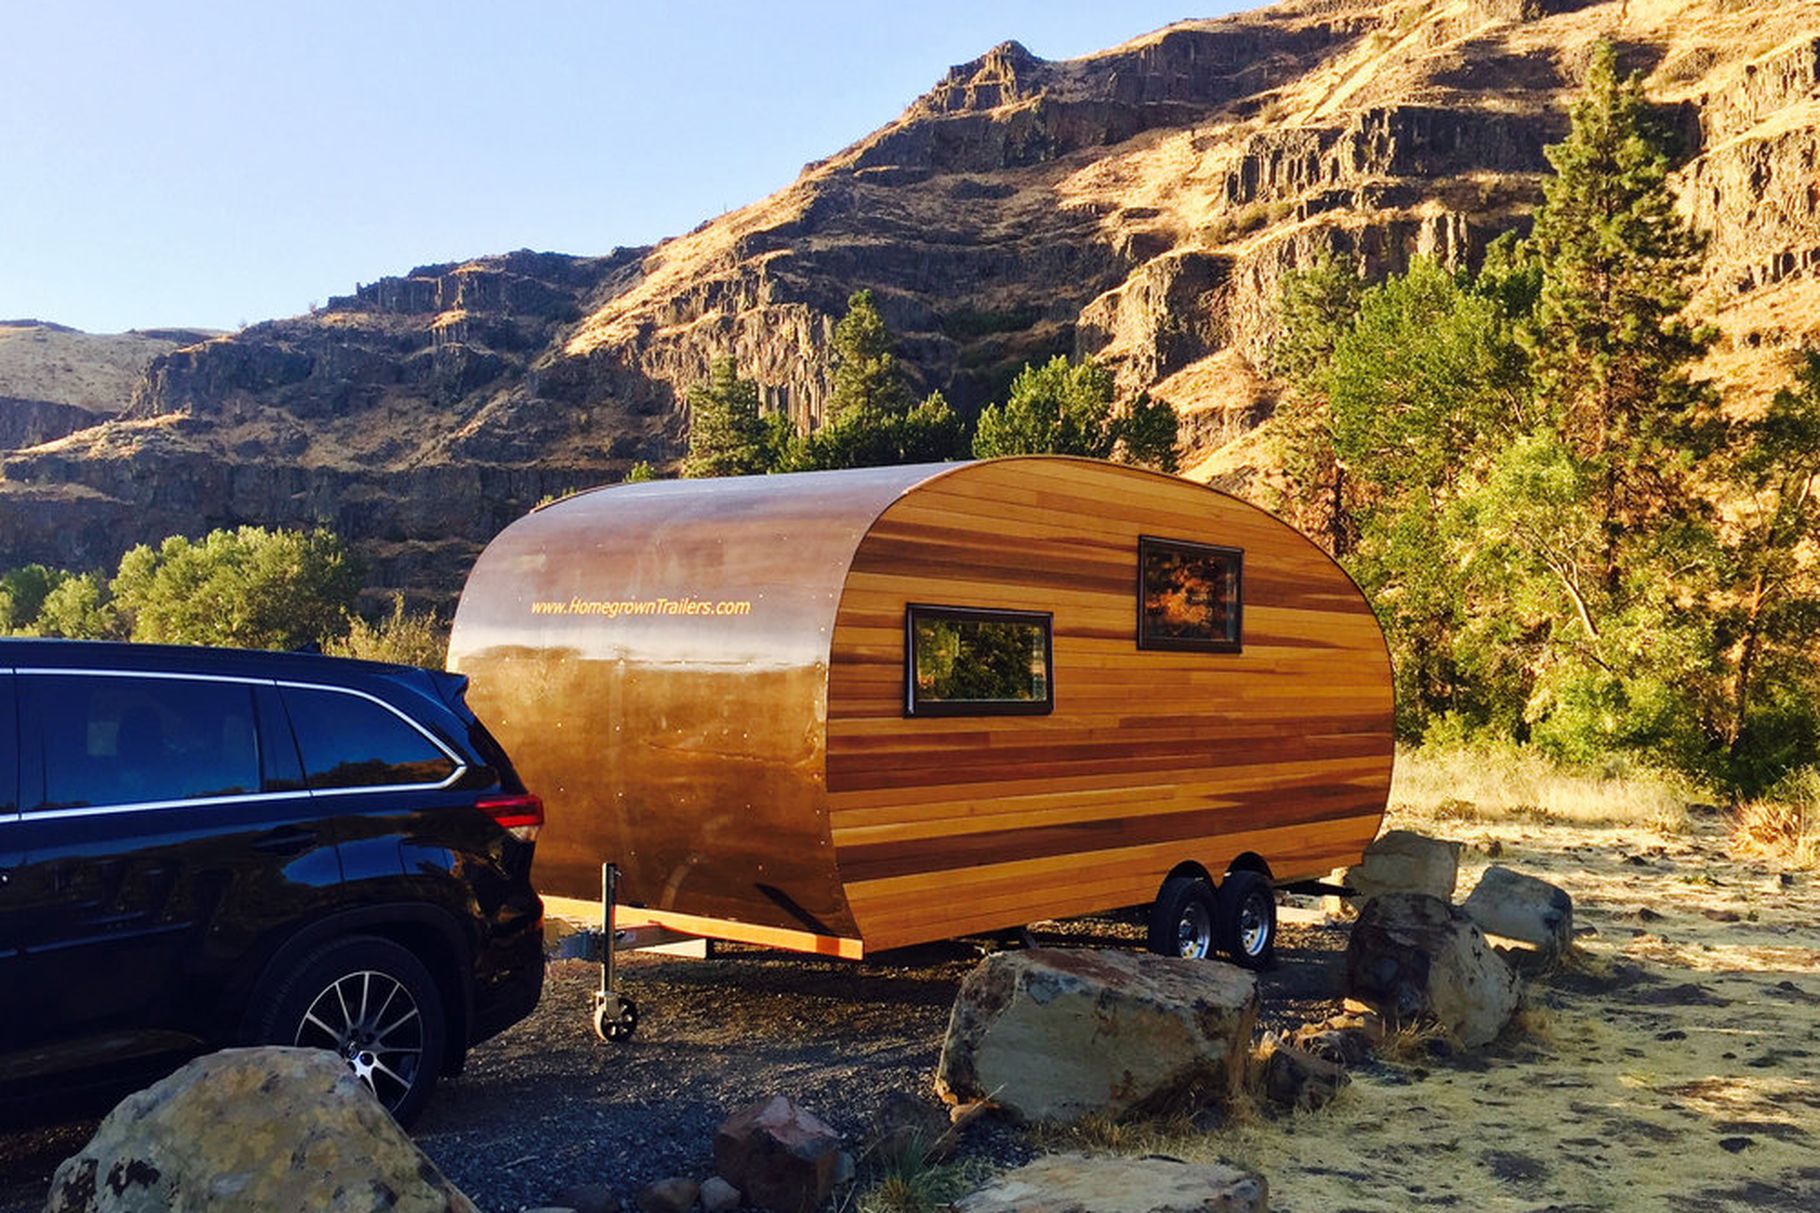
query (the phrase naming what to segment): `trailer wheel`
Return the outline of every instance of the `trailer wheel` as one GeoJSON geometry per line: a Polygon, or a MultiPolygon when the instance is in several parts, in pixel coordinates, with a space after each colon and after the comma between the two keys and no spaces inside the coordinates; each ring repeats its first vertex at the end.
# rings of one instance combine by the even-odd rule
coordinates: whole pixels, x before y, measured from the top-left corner
{"type": "Polygon", "coordinates": [[[1207,880],[1198,877],[1174,876],[1165,881],[1150,912],[1148,947],[1158,954],[1182,958],[1205,959],[1214,951],[1218,915],[1214,888],[1207,880]]]}
{"type": "Polygon", "coordinates": [[[1219,950],[1241,967],[1253,970],[1266,969],[1274,962],[1276,907],[1273,885],[1265,876],[1255,871],[1239,870],[1230,873],[1219,888],[1218,900],[1219,920],[1217,937],[1219,950]]]}
{"type": "Polygon", "coordinates": [[[593,1025],[596,1033],[603,1042],[621,1043],[630,1039],[636,1031],[639,1016],[636,1003],[630,998],[616,994],[604,995],[596,994],[593,1012],[593,1025]]]}

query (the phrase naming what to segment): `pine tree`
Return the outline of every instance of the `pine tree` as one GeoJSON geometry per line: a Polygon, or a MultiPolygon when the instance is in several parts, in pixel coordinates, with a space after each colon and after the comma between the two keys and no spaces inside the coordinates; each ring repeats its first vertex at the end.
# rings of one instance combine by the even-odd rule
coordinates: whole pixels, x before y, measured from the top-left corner
{"type": "Polygon", "coordinates": [[[831,342],[833,388],[826,412],[827,423],[838,423],[852,416],[876,420],[899,417],[909,412],[914,402],[894,353],[895,340],[878,309],[872,291],[863,289],[849,296],[847,312],[837,324],[831,342]]]}
{"type": "Polygon", "coordinates": [[[1547,183],[1527,249],[1541,267],[1542,283],[1533,336],[1540,393],[1568,445],[1591,465],[1604,542],[1598,578],[1610,593],[1617,591],[1626,536],[1650,529],[1683,509],[1689,500],[1683,476],[1709,394],[1688,375],[1713,338],[1709,329],[1688,323],[1682,316],[1701,266],[1705,241],[1678,217],[1668,182],[1666,139],[1655,129],[1638,74],[1620,78],[1612,45],[1602,42],[1595,50],[1583,94],[1572,108],[1570,135],[1545,151],[1556,173],[1547,183]]]}
{"type": "Polygon", "coordinates": [[[758,386],[754,381],[740,378],[732,358],[714,360],[708,382],[691,387],[685,396],[690,410],[689,451],[681,467],[684,477],[699,478],[759,474],[772,469],[770,428],[761,413],[758,386]]]}
{"type": "MultiPolygon", "coordinates": [[[[835,469],[939,461],[957,457],[964,450],[965,425],[938,391],[917,403],[894,353],[895,339],[880,314],[870,291],[862,290],[850,295],[848,312],[836,326],[830,349],[834,386],[822,425],[811,433],[793,438],[774,462],[778,471],[835,469]]],[[[783,432],[772,430],[774,445],[783,432]]]]}
{"type": "Polygon", "coordinates": [[[1271,352],[1271,370],[1290,385],[1277,405],[1270,422],[1271,441],[1284,483],[1271,504],[1296,524],[1318,537],[1330,553],[1341,558],[1351,552],[1359,536],[1348,475],[1335,452],[1327,378],[1336,345],[1355,320],[1364,286],[1355,267],[1325,250],[1307,267],[1286,273],[1280,282],[1277,307],[1281,333],[1271,352]]]}

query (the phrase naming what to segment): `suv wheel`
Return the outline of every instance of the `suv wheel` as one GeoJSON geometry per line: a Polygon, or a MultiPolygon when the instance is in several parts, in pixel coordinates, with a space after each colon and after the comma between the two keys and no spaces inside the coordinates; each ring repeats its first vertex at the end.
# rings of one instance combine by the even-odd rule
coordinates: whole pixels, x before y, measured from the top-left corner
{"type": "Polygon", "coordinates": [[[274,1044],[324,1048],[336,1051],[400,1124],[408,1124],[424,1107],[437,1080],[445,1046],[446,1019],[443,998],[428,968],[411,952],[390,940],[364,936],[333,941],[311,953],[277,983],[255,1012],[253,1027],[256,1039],[274,1044]]]}

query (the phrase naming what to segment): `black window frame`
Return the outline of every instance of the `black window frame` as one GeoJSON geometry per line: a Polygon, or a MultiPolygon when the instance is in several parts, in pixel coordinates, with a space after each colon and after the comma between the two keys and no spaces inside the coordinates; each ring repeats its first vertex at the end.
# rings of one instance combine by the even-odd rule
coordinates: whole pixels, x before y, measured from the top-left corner
{"type": "Polygon", "coordinates": [[[1139,535],[1135,592],[1136,646],[1139,650],[1217,653],[1239,653],[1243,651],[1244,623],[1244,548],[1148,535],[1139,535]],[[1224,558],[1232,560],[1233,593],[1231,637],[1216,639],[1150,636],[1147,624],[1145,573],[1150,553],[1161,549],[1224,558]]]}
{"type": "Polygon", "coordinates": [[[1047,715],[1053,713],[1055,704],[1055,671],[1053,645],[1053,612],[1043,611],[954,606],[941,604],[909,603],[905,608],[904,657],[904,716],[909,717],[998,716],[1003,715],[1047,715]],[[1038,700],[952,700],[918,701],[916,672],[916,626],[920,619],[941,619],[959,622],[1026,623],[1036,624],[1042,628],[1045,681],[1045,698],[1038,700]]]}

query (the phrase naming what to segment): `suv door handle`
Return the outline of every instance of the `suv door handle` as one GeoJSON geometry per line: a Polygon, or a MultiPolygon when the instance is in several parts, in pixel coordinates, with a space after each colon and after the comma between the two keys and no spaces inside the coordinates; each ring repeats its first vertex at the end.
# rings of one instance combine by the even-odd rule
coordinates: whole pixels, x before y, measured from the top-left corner
{"type": "Polygon", "coordinates": [[[296,855],[314,846],[318,836],[316,831],[293,826],[278,827],[262,835],[252,843],[253,849],[262,853],[283,856],[296,855]]]}

